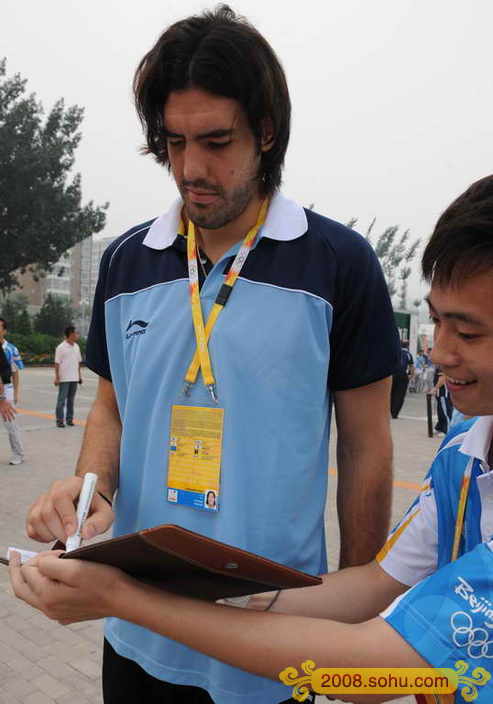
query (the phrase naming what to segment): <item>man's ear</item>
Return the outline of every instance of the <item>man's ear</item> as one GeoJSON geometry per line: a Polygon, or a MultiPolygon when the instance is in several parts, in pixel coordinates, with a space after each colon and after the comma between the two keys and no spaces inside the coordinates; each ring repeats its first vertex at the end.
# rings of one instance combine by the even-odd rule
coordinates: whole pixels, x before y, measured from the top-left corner
{"type": "Polygon", "coordinates": [[[260,148],[262,152],[267,152],[272,148],[274,141],[274,129],[271,117],[267,117],[262,120],[261,143],[260,148]]]}

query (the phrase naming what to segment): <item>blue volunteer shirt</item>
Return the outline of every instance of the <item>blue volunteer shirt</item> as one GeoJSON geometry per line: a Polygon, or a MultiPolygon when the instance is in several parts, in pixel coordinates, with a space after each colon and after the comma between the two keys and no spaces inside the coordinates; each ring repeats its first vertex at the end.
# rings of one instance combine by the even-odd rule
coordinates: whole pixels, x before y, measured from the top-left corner
{"type": "Polygon", "coordinates": [[[3,349],[5,353],[7,360],[11,365],[14,364],[20,371],[25,367],[18,349],[14,344],[9,342],[5,340],[3,344],[3,349]]]}
{"type": "Polygon", "coordinates": [[[455,695],[456,704],[474,701],[478,704],[489,704],[493,698],[493,555],[491,551],[492,543],[482,543],[454,562],[449,564],[415,586],[395,601],[383,615],[388,623],[432,666],[452,668],[460,674],[459,687],[455,695]]]}
{"type": "MultiPolygon", "coordinates": [[[[273,197],[265,222],[232,293],[212,333],[209,345],[219,401],[225,412],[219,512],[209,513],[167,502],[167,454],[171,405],[182,402],[183,379],[196,347],[189,301],[185,237],[177,235],[182,204],[178,202],[162,217],[129,231],[109,246],[102,260],[87,348],[87,366],[114,384],[122,423],[120,470],[114,532],[119,535],[164,523],[173,523],[316,575],[326,570],[324,516],[327,482],[330,399],[333,391],[361,387],[391,375],[399,363],[399,345],[386,286],[376,256],[364,237],[277,194],[273,197]]],[[[271,704],[289,697],[285,686],[245,673],[132,624],[110,618],[105,633],[116,652],[139,663],[150,674],[165,681],[198,686],[208,690],[216,704],[271,704]]],[[[213,267],[201,285],[201,301],[205,320],[240,245],[236,244],[213,267]]],[[[190,395],[191,404],[211,404],[200,375],[190,395]]]]}

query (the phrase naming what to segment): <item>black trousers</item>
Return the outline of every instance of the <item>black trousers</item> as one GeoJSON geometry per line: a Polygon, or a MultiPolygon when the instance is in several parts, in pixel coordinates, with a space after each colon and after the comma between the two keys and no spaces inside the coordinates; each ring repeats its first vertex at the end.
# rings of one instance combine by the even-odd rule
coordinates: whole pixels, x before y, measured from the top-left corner
{"type": "Polygon", "coordinates": [[[391,398],[391,414],[392,418],[397,418],[400,411],[403,405],[409,382],[409,378],[407,374],[394,374],[392,379],[391,398]]]}
{"type": "Polygon", "coordinates": [[[442,387],[439,391],[437,398],[437,415],[438,419],[434,429],[437,431],[446,434],[448,431],[453,412],[453,405],[449,394],[442,387]]]}
{"type": "MultiPolygon", "coordinates": [[[[103,686],[104,704],[215,704],[205,689],[197,687],[167,683],[152,677],[134,662],[117,654],[110,644],[105,639],[103,658],[103,686]]],[[[281,704],[296,704],[294,699],[289,699],[281,704]]],[[[309,698],[305,701],[309,704],[315,700],[309,698]]]]}

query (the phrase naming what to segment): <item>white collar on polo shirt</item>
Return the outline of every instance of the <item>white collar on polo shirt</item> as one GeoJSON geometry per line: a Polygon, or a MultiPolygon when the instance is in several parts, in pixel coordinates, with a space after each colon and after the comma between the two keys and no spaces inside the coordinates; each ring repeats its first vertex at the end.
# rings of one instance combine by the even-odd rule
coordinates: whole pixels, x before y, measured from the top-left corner
{"type": "Polygon", "coordinates": [[[479,459],[485,466],[488,472],[489,462],[488,458],[493,435],[493,416],[481,416],[466,433],[459,449],[460,452],[469,456],[479,459]]]}
{"type": "MultiPolygon", "coordinates": [[[[280,192],[276,192],[272,198],[265,222],[260,231],[260,236],[280,241],[290,241],[298,238],[307,231],[308,225],[304,209],[295,202],[283,196],[280,192]]],[[[176,238],[181,217],[182,199],[177,199],[168,211],[156,219],[152,224],[142,243],[148,247],[158,250],[162,250],[172,245],[176,238]]]]}

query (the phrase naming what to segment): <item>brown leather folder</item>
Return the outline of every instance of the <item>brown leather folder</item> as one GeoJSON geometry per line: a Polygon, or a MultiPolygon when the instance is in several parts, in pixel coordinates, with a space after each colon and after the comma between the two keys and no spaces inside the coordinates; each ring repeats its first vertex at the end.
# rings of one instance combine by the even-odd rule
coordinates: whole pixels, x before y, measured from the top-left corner
{"type": "Polygon", "coordinates": [[[62,555],[62,559],[78,559],[92,561],[114,566],[139,579],[174,592],[206,599],[215,599],[248,595],[272,590],[311,586],[321,584],[321,579],[283,565],[246,551],[209,538],[176,525],[166,524],[79,548],[62,555]]]}

